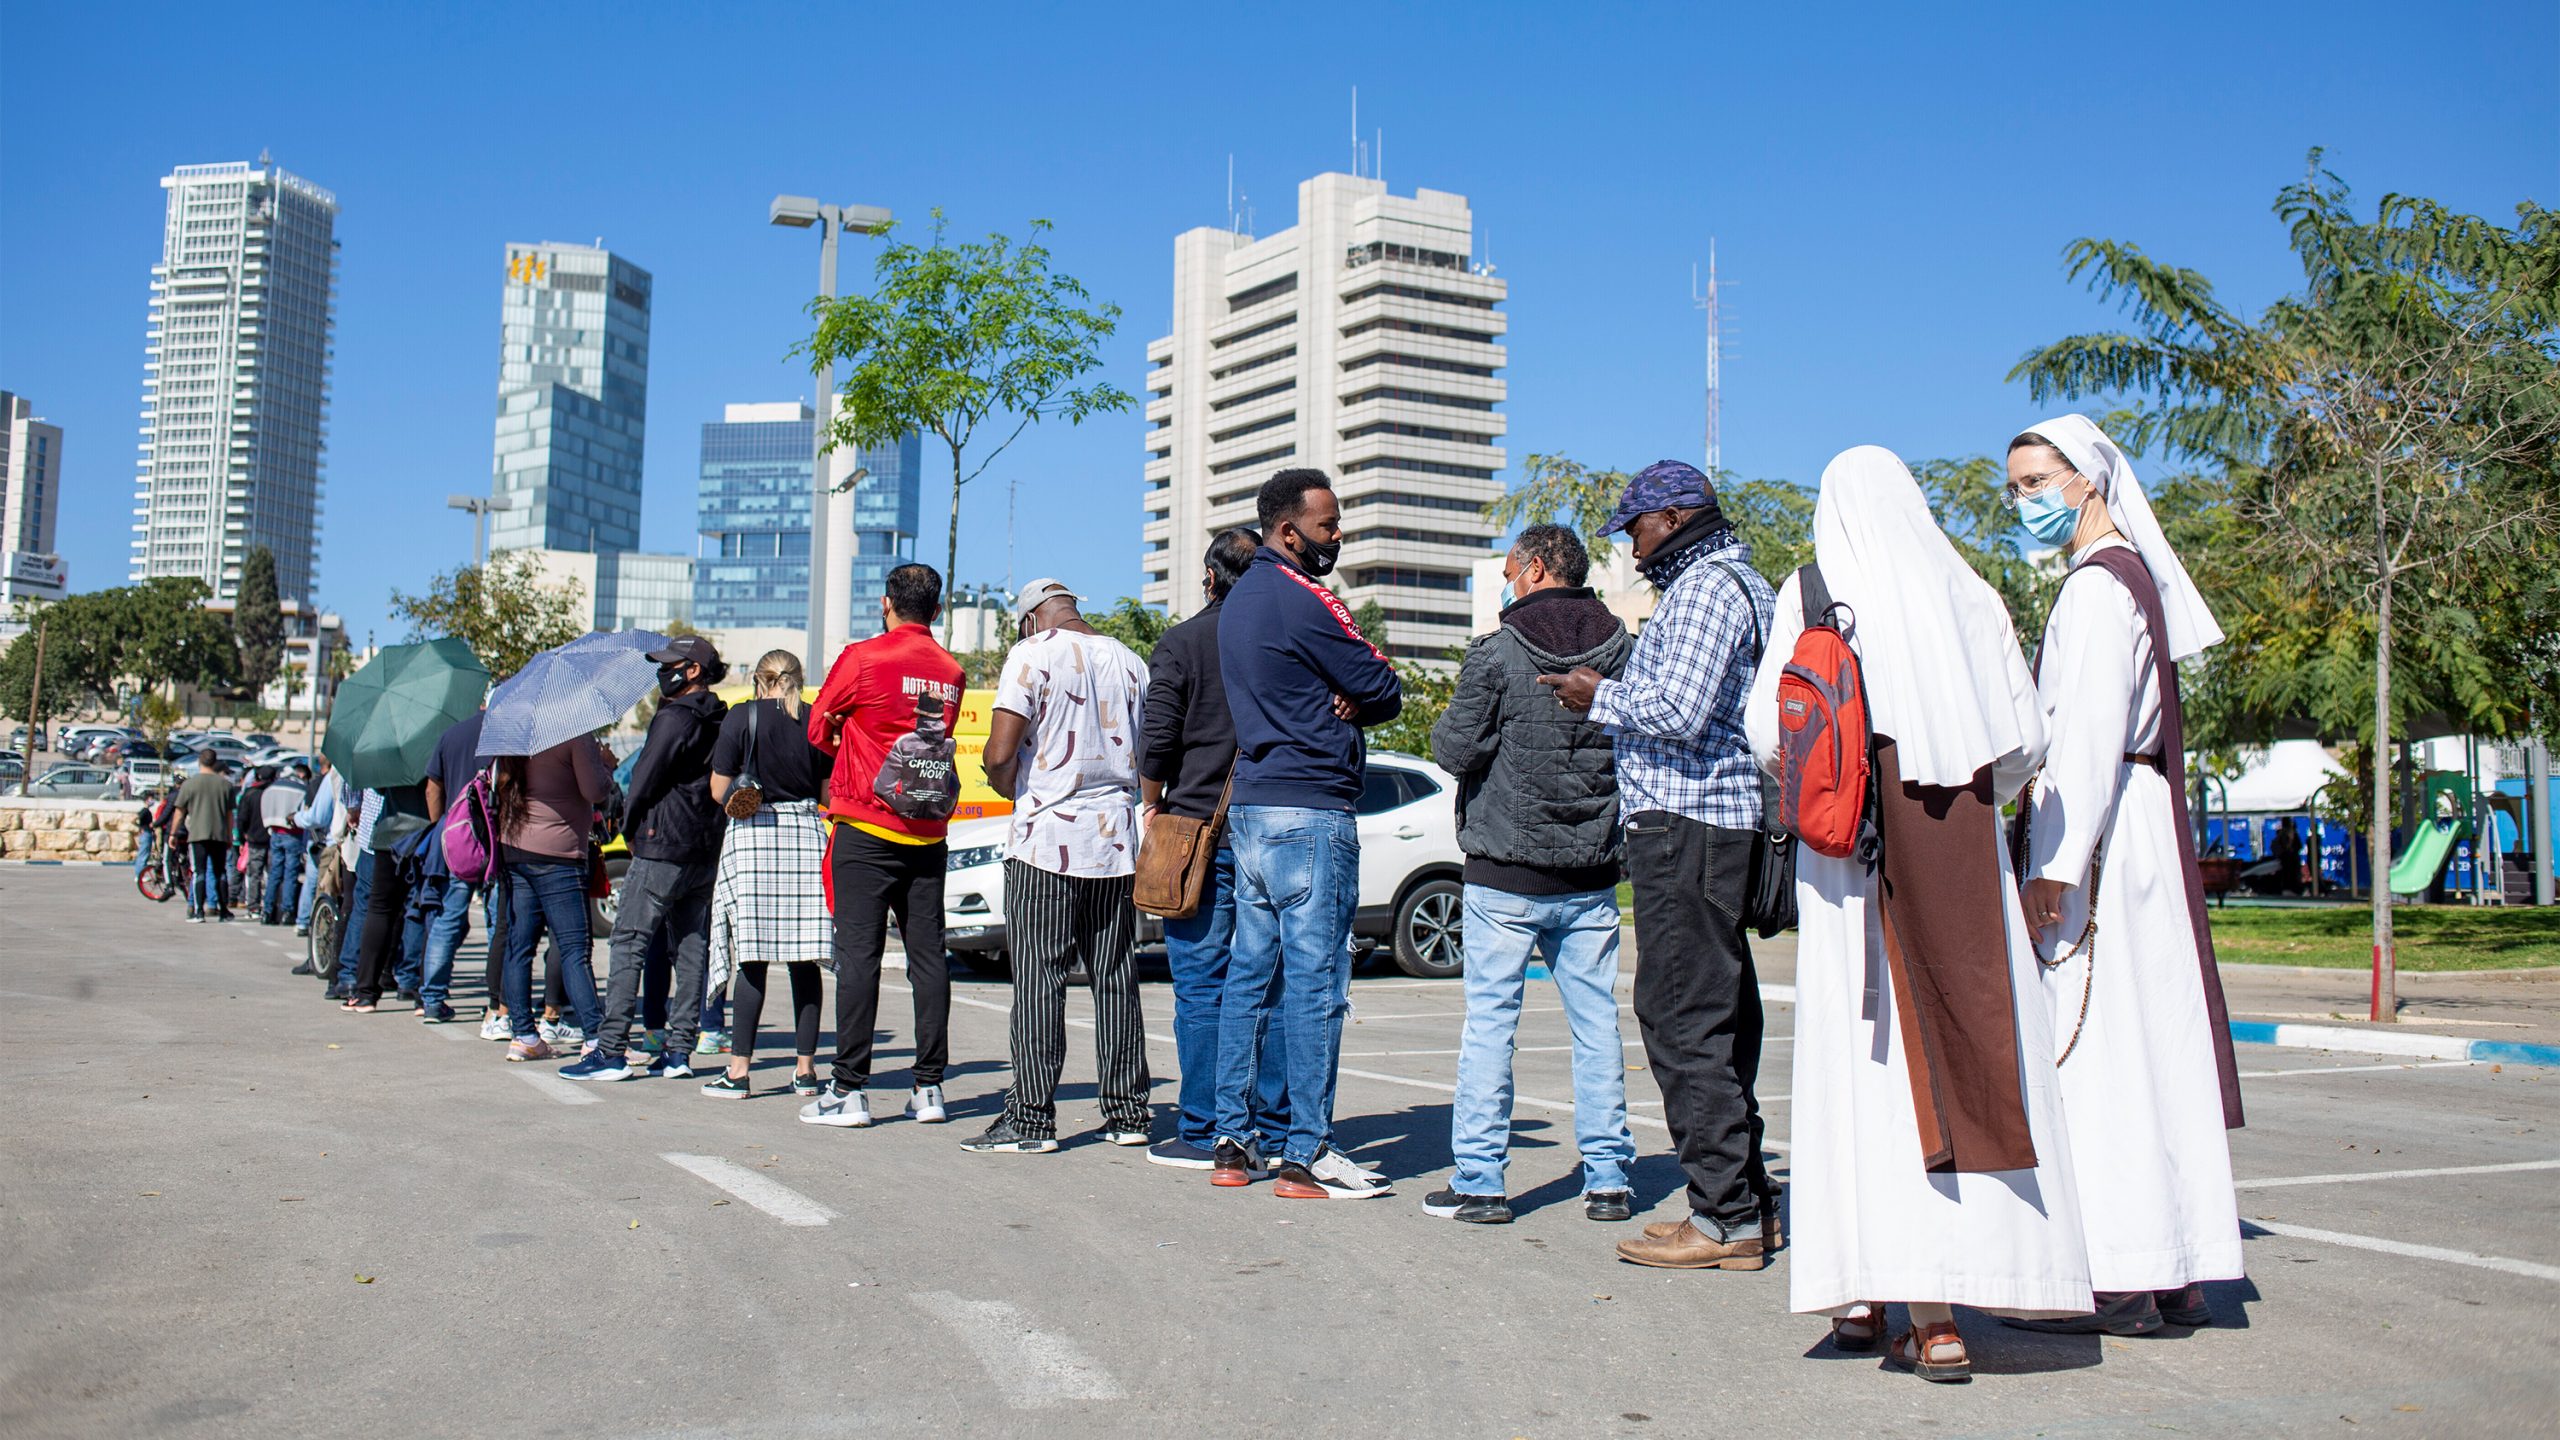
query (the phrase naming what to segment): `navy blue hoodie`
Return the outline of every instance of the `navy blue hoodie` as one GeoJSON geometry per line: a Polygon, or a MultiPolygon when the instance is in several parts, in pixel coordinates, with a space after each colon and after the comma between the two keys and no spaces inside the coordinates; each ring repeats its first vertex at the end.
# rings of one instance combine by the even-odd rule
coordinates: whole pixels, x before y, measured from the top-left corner
{"type": "Polygon", "coordinates": [[[1238,748],[1231,804],[1350,811],[1361,792],[1366,749],[1360,728],[1392,720],[1401,712],[1401,683],[1388,660],[1361,635],[1346,605],[1276,548],[1264,545],[1224,602],[1218,633],[1221,676],[1238,748]],[[1358,706],[1357,723],[1340,720],[1331,709],[1337,692],[1358,706]]]}

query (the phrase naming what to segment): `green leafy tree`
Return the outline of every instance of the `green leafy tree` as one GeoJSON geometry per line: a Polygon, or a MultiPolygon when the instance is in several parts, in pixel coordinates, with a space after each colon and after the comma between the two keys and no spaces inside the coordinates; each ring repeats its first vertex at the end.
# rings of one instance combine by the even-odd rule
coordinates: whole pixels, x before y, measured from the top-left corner
{"type": "Polygon", "coordinates": [[[285,642],[283,615],[277,588],[274,557],[269,547],[255,546],[246,553],[233,611],[233,630],[239,657],[239,678],[244,697],[255,700],[279,673],[285,642]]]}
{"type": "MultiPolygon", "coordinates": [[[[1613,516],[1631,475],[1624,470],[1592,468],[1567,456],[1534,453],[1526,458],[1522,482],[1486,507],[1487,518],[1503,526],[1543,522],[1563,524],[1581,534],[1595,568],[1607,564],[1614,550],[1611,540],[1599,533],[1613,516]]],[[[1789,481],[1769,479],[1743,480],[1726,470],[1712,479],[1719,507],[1740,538],[1752,547],[1754,566],[1775,584],[1811,559],[1812,492],[1789,481]]]]}
{"type": "MultiPolygon", "coordinates": [[[[2201,274],[2155,260],[2126,242],[2083,238],[2066,250],[2070,274],[2125,307],[2132,330],[2067,338],[2030,352],[2014,370],[2038,397],[2128,393],[2141,401],[2123,438],[2132,448],[2162,447],[2221,474],[2221,493],[2183,497],[2181,525],[2210,547],[2187,558],[2230,635],[2210,661],[2211,720],[2244,728],[2302,716],[2384,753],[2413,717],[2437,712],[2470,729],[2507,734],[2560,713],[2560,653],[2554,653],[2551,575],[2560,557],[2560,235],[2551,211],[2525,201],[2511,229],[2416,197],[2386,196],[2366,221],[2313,151],[2307,176],[2276,199],[2305,283],[2251,320],[2225,307],[2201,274]]],[[[2372,908],[2379,988],[2376,1019],[2394,1019],[2391,905],[2378,882],[2372,908]]],[[[2390,857],[2391,766],[2372,765],[2368,838],[2378,872],[2390,857]]]]}
{"type": "Polygon", "coordinates": [[[1170,616],[1134,598],[1124,596],[1115,601],[1111,608],[1098,614],[1089,614],[1084,617],[1097,631],[1123,643],[1143,660],[1151,656],[1157,643],[1174,622],[1170,616]]]}
{"type": "Polygon", "coordinates": [[[590,612],[584,602],[583,587],[574,581],[557,586],[546,583],[537,560],[521,551],[502,551],[490,556],[484,567],[463,566],[435,576],[425,595],[392,592],[392,611],[407,622],[413,639],[456,637],[465,640],[497,681],[512,675],[536,654],[586,634],[590,612]]]}
{"type": "MultiPolygon", "coordinates": [[[[39,616],[47,632],[42,706],[48,716],[67,715],[83,709],[114,710],[120,682],[144,691],[180,684],[221,691],[237,684],[238,658],[230,630],[221,617],[203,607],[209,589],[192,578],[158,577],[138,584],[70,596],[40,608],[22,605],[19,618],[33,623],[39,616]]],[[[12,717],[25,721],[35,661],[31,634],[12,644],[0,658],[0,703],[12,717]]]]}
{"type": "Polygon", "coordinates": [[[947,243],[943,214],[936,208],[930,244],[890,241],[878,252],[875,293],[812,301],[816,332],[792,351],[818,367],[831,361],[850,367],[841,389],[845,403],[832,421],[831,445],[878,446],[919,430],[937,437],[948,450],[953,488],[945,576],[955,575],[962,491],[1035,422],[1051,417],[1077,425],[1090,416],[1128,409],[1134,397],[1107,382],[1076,383],[1101,365],[1098,344],[1116,332],[1119,307],[1093,301],[1080,281],[1050,268],[1050,253],[1036,238],[1051,228],[1046,220],[1031,222],[1032,240],[1018,245],[1000,233],[981,243],[947,243]],[[982,432],[1001,439],[970,455],[982,432]]]}
{"type": "Polygon", "coordinates": [[[1452,647],[1446,668],[1408,661],[1394,665],[1402,686],[1402,709],[1395,719],[1366,732],[1371,749],[1395,751],[1427,759],[1431,756],[1430,733],[1454,697],[1458,676],[1458,661],[1464,657],[1464,647],[1452,647]]]}
{"type": "Polygon", "coordinates": [[[1362,637],[1382,653],[1387,653],[1389,634],[1389,624],[1384,606],[1374,599],[1364,602],[1353,611],[1353,620],[1362,637]]]}

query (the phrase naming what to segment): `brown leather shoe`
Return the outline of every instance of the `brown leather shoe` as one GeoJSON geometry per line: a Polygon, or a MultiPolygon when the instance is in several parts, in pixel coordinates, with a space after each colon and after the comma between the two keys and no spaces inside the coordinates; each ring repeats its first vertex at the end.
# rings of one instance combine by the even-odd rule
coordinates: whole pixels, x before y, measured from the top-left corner
{"type": "Polygon", "coordinates": [[[1711,1239],[1685,1219],[1666,1237],[1647,1236],[1620,1242],[1615,1248],[1620,1259],[1636,1264],[1659,1268],[1758,1271],[1767,1264],[1761,1237],[1721,1241],[1711,1239]]]}
{"type": "MultiPolygon", "coordinates": [[[[1773,1203],[1763,1207],[1762,1214],[1764,1253],[1772,1253],[1784,1247],[1783,1219],[1780,1209],[1773,1203]]],[[[1643,1227],[1643,1234],[1650,1239],[1666,1239],[1691,1222],[1684,1219],[1679,1221],[1653,1222],[1643,1227]]]]}

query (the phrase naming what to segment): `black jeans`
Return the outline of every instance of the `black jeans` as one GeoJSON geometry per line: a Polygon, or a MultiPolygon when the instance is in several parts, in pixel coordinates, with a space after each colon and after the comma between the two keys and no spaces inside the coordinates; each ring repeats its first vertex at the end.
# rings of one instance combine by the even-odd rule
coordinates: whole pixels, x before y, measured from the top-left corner
{"type": "Polygon", "coordinates": [[[400,861],[389,851],[374,851],[372,876],[359,939],[359,965],[353,998],[360,1004],[376,1004],[402,962],[409,884],[400,861]]]}
{"type": "Polygon", "coordinates": [[[832,1078],[836,1087],[850,1092],[870,1083],[887,921],[894,916],[902,940],[913,1001],[915,1032],[913,1083],[917,1088],[942,1084],[948,1060],[949,972],[942,930],[947,844],[911,845],[888,841],[844,825],[834,826],[827,857],[832,875],[837,1049],[832,1078]]]}
{"type": "Polygon", "coordinates": [[[1632,998],[1651,1069],[1664,1098],[1664,1118],[1687,1178],[1691,1210],[1722,1227],[1757,1223],[1761,1205],[1778,1193],[1761,1160],[1764,1125],[1754,1091],[1762,1046],[1763,1007],[1742,920],[1754,833],[1722,828],[1662,810],[1633,814],[1626,824],[1628,863],[1639,952],[1632,998]]]}
{"type": "Polygon", "coordinates": [[[601,1033],[593,1037],[603,1055],[616,1059],[625,1053],[630,1029],[638,1014],[644,969],[653,946],[663,939],[672,963],[670,1004],[664,1052],[673,1057],[688,1057],[695,1043],[707,973],[707,945],[715,870],[712,861],[680,862],[635,857],[624,874],[621,903],[611,933],[611,953],[601,1033]]]}

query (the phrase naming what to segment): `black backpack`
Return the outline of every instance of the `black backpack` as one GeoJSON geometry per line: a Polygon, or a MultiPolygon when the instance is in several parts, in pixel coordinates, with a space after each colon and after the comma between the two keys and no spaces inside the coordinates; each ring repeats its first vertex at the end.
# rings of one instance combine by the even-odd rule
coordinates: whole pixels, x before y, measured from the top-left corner
{"type": "Polygon", "coordinates": [[[897,739],[890,747],[871,787],[876,800],[889,811],[909,820],[947,821],[957,808],[959,784],[956,769],[956,743],[948,732],[942,699],[936,694],[927,693],[917,696],[915,728],[897,739]]]}

